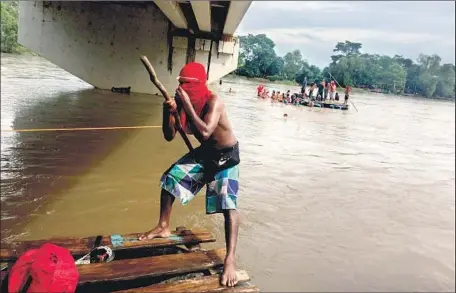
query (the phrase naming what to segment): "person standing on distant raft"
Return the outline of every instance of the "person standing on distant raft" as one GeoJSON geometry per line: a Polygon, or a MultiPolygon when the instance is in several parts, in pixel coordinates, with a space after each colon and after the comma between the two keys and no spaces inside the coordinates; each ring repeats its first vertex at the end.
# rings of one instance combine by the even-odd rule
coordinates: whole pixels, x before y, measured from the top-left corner
{"type": "Polygon", "coordinates": [[[324,91],[324,99],[327,100],[328,98],[328,97],[330,90],[331,86],[330,82],[326,82],[326,85],[324,91]]]}
{"type": "Polygon", "coordinates": [[[348,102],[349,96],[351,91],[351,87],[348,85],[347,84],[345,91],[344,105],[345,104],[349,103],[348,102]]]}
{"type": "MultiPolygon", "coordinates": [[[[324,81],[323,79],[320,83],[319,82],[317,86],[318,88],[317,99],[323,101],[324,101],[324,90],[325,86],[324,81]]],[[[317,85],[317,82],[316,83],[317,85]]]]}
{"type": "Polygon", "coordinates": [[[334,81],[331,81],[330,86],[330,99],[331,101],[334,100],[336,91],[336,85],[334,81]]]}
{"type": "Polygon", "coordinates": [[[170,167],[161,177],[161,191],[160,214],[158,225],[151,230],[139,236],[139,241],[159,237],[165,238],[170,236],[170,216],[173,202],[176,198],[184,205],[188,204],[206,184],[206,214],[223,213],[225,220],[225,235],[227,252],[224,262],[224,269],[220,281],[222,285],[233,286],[237,283],[235,260],[235,251],[237,243],[239,225],[238,220],[237,202],[239,185],[239,145],[231,127],[224,104],[220,97],[210,91],[206,85],[207,76],[204,66],[199,63],[189,63],[183,67],[178,78],[179,83],[176,100],[172,99],[164,103],[162,128],[164,136],[167,141],[172,141],[176,134],[176,127],[173,113],[177,111],[180,115],[182,127],[186,133],[194,135],[202,145],[186,154],[170,167]]]}

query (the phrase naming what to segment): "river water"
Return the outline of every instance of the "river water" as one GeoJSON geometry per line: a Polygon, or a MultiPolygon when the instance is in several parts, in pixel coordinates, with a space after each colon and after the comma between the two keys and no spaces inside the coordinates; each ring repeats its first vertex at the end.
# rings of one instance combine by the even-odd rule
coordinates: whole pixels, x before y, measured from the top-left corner
{"type": "MultiPolygon", "coordinates": [[[[455,104],[451,102],[357,93],[352,96],[359,112],[352,107],[349,111],[288,106],[257,99],[255,95],[256,84],[239,78],[227,77],[222,84],[211,87],[224,98],[241,150],[240,210],[242,219],[238,249],[238,267],[248,271],[256,285],[267,291],[455,291],[455,104]],[[235,93],[227,93],[230,86],[235,93]]],[[[55,132],[6,132],[12,129],[160,125],[162,97],[136,94],[126,95],[97,90],[39,57],[1,55],[1,229],[3,241],[61,236],[83,236],[144,231],[152,227],[158,219],[159,188],[158,183],[161,173],[187,149],[179,137],[170,143],[163,140],[161,128],[55,132]]],[[[205,216],[203,193],[185,208],[175,203],[171,226],[201,227],[213,230],[218,240],[213,246],[223,247],[223,219],[221,215],[205,216]]],[[[279,91],[299,89],[286,86],[275,86],[279,91]]]]}

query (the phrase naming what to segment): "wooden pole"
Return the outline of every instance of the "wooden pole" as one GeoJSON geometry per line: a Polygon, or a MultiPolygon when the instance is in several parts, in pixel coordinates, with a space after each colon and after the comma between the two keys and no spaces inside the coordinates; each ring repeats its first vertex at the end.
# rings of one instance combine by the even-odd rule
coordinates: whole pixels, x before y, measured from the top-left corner
{"type": "MultiPolygon", "coordinates": [[[[146,56],[141,56],[140,59],[149,74],[150,79],[152,83],[156,86],[167,101],[171,100],[172,98],[169,94],[165,87],[163,85],[158,79],[154,69],[146,56]]],[[[192,151],[193,147],[187,136],[181,126],[180,117],[179,118],[179,113],[175,112],[176,113],[173,113],[175,120],[175,125],[177,130],[181,136],[190,151],[192,151]]]]}

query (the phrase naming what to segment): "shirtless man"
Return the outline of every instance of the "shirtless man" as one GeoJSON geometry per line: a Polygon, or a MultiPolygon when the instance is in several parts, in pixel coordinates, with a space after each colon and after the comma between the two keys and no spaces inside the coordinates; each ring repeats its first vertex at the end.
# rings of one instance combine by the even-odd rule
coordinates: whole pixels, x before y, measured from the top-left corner
{"type": "Polygon", "coordinates": [[[331,81],[330,84],[330,99],[331,101],[334,100],[336,91],[336,85],[334,81],[331,81]]]}
{"type": "Polygon", "coordinates": [[[204,66],[199,63],[189,63],[183,67],[178,78],[180,84],[176,90],[177,98],[164,103],[162,128],[164,136],[167,141],[172,141],[176,134],[175,120],[172,113],[176,111],[180,114],[181,124],[186,133],[192,134],[197,138],[201,145],[181,158],[168,169],[161,177],[161,193],[160,214],[158,225],[151,230],[139,236],[139,240],[152,239],[156,237],[170,237],[170,216],[173,202],[176,198],[184,205],[191,201],[200,190],[206,185],[206,214],[223,213],[225,220],[225,235],[227,252],[224,262],[224,270],[220,280],[221,284],[231,287],[237,283],[235,260],[235,252],[238,235],[238,217],[237,206],[239,171],[238,163],[240,163],[238,142],[232,130],[223,101],[206,87],[206,74],[204,66]]]}

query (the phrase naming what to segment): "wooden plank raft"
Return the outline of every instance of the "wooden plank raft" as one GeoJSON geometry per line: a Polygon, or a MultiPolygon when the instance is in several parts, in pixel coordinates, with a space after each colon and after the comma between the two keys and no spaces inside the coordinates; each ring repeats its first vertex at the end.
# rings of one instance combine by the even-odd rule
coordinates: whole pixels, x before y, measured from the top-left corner
{"type": "MultiPolygon", "coordinates": [[[[258,288],[248,283],[250,279],[246,271],[238,271],[238,285],[231,288],[221,286],[219,280],[225,257],[226,251],[220,248],[211,250],[169,250],[163,255],[146,256],[142,255],[135,258],[118,259],[117,254],[112,262],[78,265],[79,281],[77,292],[121,292],[125,293],[140,292],[253,292],[259,292],[258,288]]],[[[174,247],[178,245],[191,245],[215,241],[211,234],[204,230],[195,230],[191,231],[180,228],[176,230],[172,235],[183,237],[167,239],[159,238],[149,241],[134,241],[127,237],[137,237],[138,234],[128,234],[122,236],[125,240],[121,246],[115,237],[103,237],[99,245],[111,246],[115,251],[141,248],[174,247]]],[[[24,249],[39,247],[43,243],[50,242],[67,248],[74,253],[87,253],[92,244],[91,237],[80,239],[58,238],[57,243],[52,239],[46,240],[22,242],[18,247],[24,249]]],[[[2,271],[2,289],[7,287],[7,276],[4,280],[6,271],[2,271]]]]}
{"type": "Polygon", "coordinates": [[[108,246],[116,253],[129,250],[174,247],[177,245],[195,246],[201,243],[215,242],[215,239],[209,231],[202,229],[187,230],[183,227],[180,227],[172,232],[171,236],[167,238],[157,238],[150,240],[138,241],[137,237],[141,233],[132,233],[121,235],[97,236],[82,238],[54,238],[41,240],[21,241],[1,245],[0,256],[0,262],[12,262],[16,260],[18,256],[27,250],[31,249],[38,248],[46,242],[50,242],[56,245],[67,248],[74,257],[77,258],[89,253],[95,244],[97,237],[102,238],[97,246],[108,246]]]}
{"type": "Polygon", "coordinates": [[[258,288],[254,286],[245,283],[251,280],[246,271],[240,270],[242,271],[237,271],[237,278],[239,286],[231,288],[220,286],[219,279],[220,275],[216,274],[209,276],[203,276],[203,277],[185,280],[179,280],[167,283],[161,283],[139,288],[116,291],[116,293],[138,293],[183,292],[237,292],[259,292],[258,288]]]}
{"type": "Polygon", "coordinates": [[[163,275],[175,275],[184,273],[199,272],[222,265],[225,257],[225,249],[216,249],[214,250],[193,252],[182,254],[173,254],[160,256],[121,260],[114,261],[107,263],[102,263],[86,265],[82,265],[78,267],[79,273],[79,285],[83,285],[97,283],[126,281],[128,280],[149,277],[159,277],[163,275]]]}

